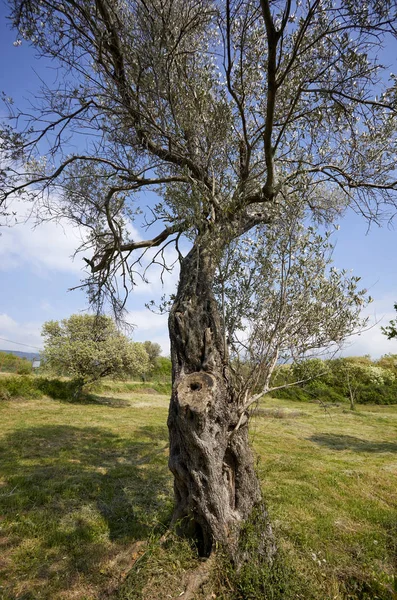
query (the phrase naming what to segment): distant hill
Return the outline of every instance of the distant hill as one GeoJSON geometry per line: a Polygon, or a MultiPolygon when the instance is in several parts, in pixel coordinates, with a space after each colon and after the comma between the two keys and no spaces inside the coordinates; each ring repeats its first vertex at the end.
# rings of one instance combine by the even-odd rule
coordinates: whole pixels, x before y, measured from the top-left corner
{"type": "Polygon", "coordinates": [[[40,352],[38,351],[34,353],[28,352],[18,351],[8,350],[4,350],[0,349],[0,352],[3,352],[8,354],[12,354],[21,358],[25,358],[28,360],[32,361],[34,358],[38,358],[40,354],[40,352]]]}

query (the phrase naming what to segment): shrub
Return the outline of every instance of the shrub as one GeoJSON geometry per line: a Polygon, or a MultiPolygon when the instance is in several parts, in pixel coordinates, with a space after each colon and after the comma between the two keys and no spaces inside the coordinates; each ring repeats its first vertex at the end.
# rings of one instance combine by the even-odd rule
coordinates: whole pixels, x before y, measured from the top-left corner
{"type": "Polygon", "coordinates": [[[76,392],[76,384],[72,381],[65,381],[57,379],[50,379],[42,377],[36,378],[36,383],[37,387],[41,394],[46,395],[54,399],[61,400],[72,400],[76,392]]]}
{"type": "Polygon", "coordinates": [[[57,379],[50,379],[42,377],[13,376],[0,379],[0,399],[7,400],[18,397],[27,399],[38,398],[45,395],[58,400],[71,401],[75,398],[76,392],[76,384],[72,381],[64,381],[57,379]]]}
{"type": "Polygon", "coordinates": [[[312,398],[319,399],[325,402],[332,403],[336,403],[345,402],[346,398],[336,390],[332,387],[325,383],[321,381],[314,381],[307,387],[309,392],[312,396],[312,398]]]}
{"type": "Polygon", "coordinates": [[[304,389],[297,385],[286,388],[283,388],[270,393],[273,398],[274,398],[305,402],[313,401],[313,395],[304,389]]]}
{"type": "Polygon", "coordinates": [[[369,384],[360,386],[357,391],[357,403],[362,404],[379,404],[377,405],[386,404],[397,404],[397,385],[383,385],[369,384]]]}
{"type": "Polygon", "coordinates": [[[165,383],[166,382],[171,382],[172,365],[170,358],[164,357],[159,355],[154,362],[154,366],[150,373],[149,380],[151,380],[165,383]]]}
{"type": "Polygon", "coordinates": [[[32,371],[32,363],[25,358],[15,355],[11,353],[4,352],[0,352],[0,371],[5,372],[15,373],[22,374],[30,374],[32,371]]]}
{"type": "Polygon", "coordinates": [[[3,399],[7,398],[7,399],[19,397],[30,399],[33,398],[37,398],[41,396],[41,394],[37,387],[35,379],[25,376],[16,377],[16,376],[9,377],[0,379],[0,394],[3,399]]]}
{"type": "Polygon", "coordinates": [[[16,372],[21,375],[28,375],[32,373],[32,366],[31,362],[26,360],[27,361],[21,361],[21,362],[18,366],[16,372]]]}

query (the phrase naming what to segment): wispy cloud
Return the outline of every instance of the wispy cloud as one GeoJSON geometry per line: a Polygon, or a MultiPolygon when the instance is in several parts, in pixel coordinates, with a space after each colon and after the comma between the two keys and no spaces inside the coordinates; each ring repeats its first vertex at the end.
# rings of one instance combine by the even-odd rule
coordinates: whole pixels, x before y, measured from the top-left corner
{"type": "Polygon", "coordinates": [[[27,267],[42,276],[49,272],[56,271],[64,272],[81,273],[85,264],[79,256],[72,260],[73,253],[82,241],[81,233],[78,229],[66,224],[62,225],[52,222],[43,223],[35,229],[30,221],[26,221],[11,227],[5,227],[1,229],[0,261],[0,269],[4,271],[14,269],[18,267],[27,267]]]}
{"type": "Polygon", "coordinates": [[[18,350],[22,351],[35,352],[38,348],[42,348],[43,344],[40,332],[41,332],[41,324],[36,322],[18,322],[5,313],[0,314],[0,339],[0,348],[4,350],[18,350]]]}
{"type": "Polygon", "coordinates": [[[397,299],[389,294],[381,297],[368,306],[364,313],[369,319],[367,330],[350,338],[342,353],[345,356],[360,356],[368,354],[375,359],[385,354],[397,354],[397,340],[387,340],[386,336],[381,333],[381,326],[387,326],[390,320],[395,319],[396,314],[393,310],[393,306],[397,299]]]}
{"type": "Polygon", "coordinates": [[[148,340],[157,343],[161,346],[163,355],[168,355],[170,351],[170,347],[167,322],[168,322],[168,314],[159,315],[154,313],[147,309],[142,310],[134,310],[129,312],[128,319],[129,323],[135,326],[133,336],[134,340],[141,342],[148,340]]]}

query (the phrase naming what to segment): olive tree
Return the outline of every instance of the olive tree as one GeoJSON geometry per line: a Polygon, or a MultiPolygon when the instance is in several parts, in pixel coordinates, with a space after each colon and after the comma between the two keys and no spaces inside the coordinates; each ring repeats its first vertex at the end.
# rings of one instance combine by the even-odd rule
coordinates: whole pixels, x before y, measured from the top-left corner
{"type": "Polygon", "coordinates": [[[85,384],[92,383],[104,377],[121,378],[134,372],[145,371],[148,367],[149,361],[148,356],[142,344],[132,342],[126,336],[119,332],[112,318],[102,315],[75,314],[68,318],[61,321],[49,321],[43,324],[42,335],[44,339],[44,348],[43,357],[47,366],[56,373],[71,375],[77,385],[78,394],[85,384]]]}
{"type": "Polygon", "coordinates": [[[116,313],[125,308],[125,297],[139,276],[146,277],[139,267],[145,258],[168,269],[166,249],[173,244],[180,259],[180,279],[169,318],[173,372],[173,389],[169,412],[170,456],[169,465],[174,477],[175,502],[174,523],[198,540],[200,552],[206,556],[219,543],[235,556],[240,527],[262,500],[245,423],[238,427],[244,405],[236,387],[224,334],[224,325],[214,291],[217,267],[229,244],[258,226],[270,225],[289,200],[299,198],[311,215],[321,215],[336,206],[350,206],[370,219],[379,220],[382,212],[395,209],[396,81],[385,72],[376,53],[396,28],[395,2],[371,0],[360,6],[348,0],[9,0],[12,21],[21,39],[33,44],[41,55],[51,58],[62,70],[53,86],[44,83],[40,99],[27,115],[15,114],[17,122],[5,125],[1,134],[3,209],[7,214],[13,197],[18,194],[30,201],[38,219],[66,218],[88,231],[82,247],[87,265],[87,287],[90,300],[100,309],[108,299],[116,313]],[[158,196],[138,222],[154,233],[135,239],[129,223],[144,209],[138,192],[152,189],[158,196]],[[188,241],[190,250],[182,252],[188,241]]]}
{"type": "MultiPolygon", "coordinates": [[[[296,385],[297,381],[271,387],[270,382],[276,366],[282,363],[296,364],[313,356],[334,354],[340,350],[346,338],[364,327],[367,320],[360,316],[363,307],[372,300],[365,289],[359,289],[360,277],[335,268],[332,263],[332,235],[337,227],[332,227],[320,234],[312,225],[305,226],[297,202],[265,228],[259,227],[228,247],[219,266],[219,272],[214,288],[222,314],[225,340],[235,381],[235,391],[241,398],[241,416],[238,427],[247,416],[247,409],[264,395],[282,387],[296,385]]],[[[317,358],[316,364],[321,366],[312,376],[317,377],[327,371],[325,363],[317,358]]],[[[310,375],[302,378],[312,380],[310,375]]]]}

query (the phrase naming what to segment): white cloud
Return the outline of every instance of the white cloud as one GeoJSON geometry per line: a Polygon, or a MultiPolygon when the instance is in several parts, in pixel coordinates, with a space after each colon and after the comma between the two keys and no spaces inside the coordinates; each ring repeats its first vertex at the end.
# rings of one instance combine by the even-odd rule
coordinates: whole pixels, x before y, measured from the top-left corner
{"type": "Polygon", "coordinates": [[[0,348],[3,350],[15,350],[31,352],[43,347],[41,335],[41,323],[33,322],[17,322],[8,315],[4,313],[0,315],[0,348]]]}
{"type": "Polygon", "coordinates": [[[366,331],[351,337],[342,353],[345,356],[360,356],[368,354],[374,359],[378,358],[385,354],[397,354],[397,339],[387,340],[386,336],[381,333],[381,326],[387,326],[390,320],[396,318],[396,314],[392,308],[397,299],[389,295],[385,295],[374,302],[364,311],[364,316],[369,316],[369,321],[366,331]]]}
{"type": "MultiPolygon", "coordinates": [[[[58,223],[54,221],[43,222],[35,227],[33,219],[26,218],[26,206],[20,201],[14,201],[12,207],[17,223],[13,226],[0,228],[0,271],[9,271],[19,267],[28,268],[42,277],[54,272],[72,273],[83,277],[87,267],[83,260],[84,252],[73,257],[76,250],[83,242],[85,232],[81,228],[66,222],[58,223]]],[[[163,294],[169,294],[174,291],[178,278],[179,270],[177,265],[172,272],[162,271],[161,265],[153,264],[145,275],[150,283],[146,284],[136,277],[137,286],[133,289],[135,294],[144,294],[157,299],[163,294]],[[163,277],[163,285],[161,281],[161,272],[163,277]]],[[[137,270],[142,273],[160,249],[154,247],[146,252],[137,270]]],[[[131,239],[138,241],[142,239],[139,231],[133,223],[127,223],[127,229],[131,239]]],[[[177,257],[175,250],[170,248],[165,248],[164,255],[167,265],[173,264],[177,257]]],[[[89,250],[85,256],[91,256],[89,250]]],[[[156,257],[159,262],[161,257],[156,257]]]]}
{"type": "Polygon", "coordinates": [[[170,352],[170,347],[167,322],[168,322],[168,314],[161,315],[153,313],[148,309],[143,310],[131,311],[128,315],[128,322],[135,326],[133,334],[133,340],[141,342],[148,340],[157,343],[161,346],[163,355],[168,355],[170,352]]]}
{"type": "Polygon", "coordinates": [[[14,269],[18,267],[28,267],[41,276],[50,271],[81,273],[85,264],[80,256],[72,261],[72,255],[82,241],[81,234],[78,229],[69,225],[61,225],[54,222],[45,222],[34,228],[32,222],[26,221],[11,227],[5,227],[1,229],[0,246],[0,269],[4,271],[14,269]]]}

